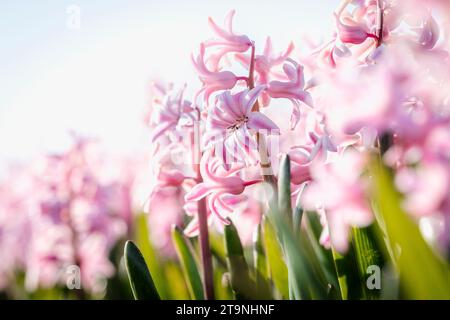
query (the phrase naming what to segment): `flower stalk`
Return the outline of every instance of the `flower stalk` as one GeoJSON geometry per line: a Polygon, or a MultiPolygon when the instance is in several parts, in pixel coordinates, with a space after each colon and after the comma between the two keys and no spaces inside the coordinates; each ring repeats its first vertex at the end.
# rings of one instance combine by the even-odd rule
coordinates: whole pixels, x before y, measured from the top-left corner
{"type": "MultiPolygon", "coordinates": [[[[203,284],[204,296],[206,300],[214,300],[213,272],[211,248],[210,247],[208,226],[207,215],[206,198],[201,198],[197,203],[198,207],[198,211],[199,239],[201,258],[203,284]]],[[[197,161],[194,165],[197,176],[197,182],[202,184],[203,180],[200,171],[200,166],[197,161]]],[[[199,140],[194,142],[196,150],[195,150],[198,157],[197,159],[200,159],[202,154],[199,140]]],[[[199,138],[199,126],[196,126],[197,134],[196,136],[199,138]]]]}

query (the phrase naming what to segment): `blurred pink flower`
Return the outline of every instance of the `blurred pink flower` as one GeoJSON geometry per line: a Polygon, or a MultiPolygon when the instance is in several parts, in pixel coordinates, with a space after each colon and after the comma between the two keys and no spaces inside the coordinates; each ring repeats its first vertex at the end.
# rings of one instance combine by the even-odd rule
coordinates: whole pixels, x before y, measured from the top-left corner
{"type": "Polygon", "coordinates": [[[359,23],[353,20],[348,17],[345,18],[346,25],[341,21],[341,17],[335,14],[335,18],[338,32],[338,36],[343,43],[360,44],[364,42],[368,38],[372,38],[377,39],[377,36],[368,32],[367,26],[362,23],[359,23]]]}
{"type": "Polygon", "coordinates": [[[150,125],[152,130],[152,134],[151,138],[152,142],[156,142],[163,136],[176,131],[180,127],[189,125],[192,126],[197,117],[194,112],[194,109],[189,101],[184,99],[184,88],[183,88],[173,93],[169,92],[164,92],[164,95],[160,96],[161,101],[153,107],[150,125]]]}
{"type": "Polygon", "coordinates": [[[326,220],[326,227],[329,231],[331,243],[336,250],[340,252],[345,252],[348,247],[348,236],[351,227],[363,227],[369,225],[373,219],[373,215],[365,196],[366,189],[365,182],[361,177],[366,162],[364,155],[354,151],[348,151],[342,155],[335,161],[329,164],[315,163],[311,166],[311,172],[312,180],[306,188],[302,201],[304,208],[308,210],[316,210],[321,209],[325,212],[326,220]]]}
{"type": "MultiPolygon", "coordinates": [[[[14,264],[14,270],[24,270],[26,288],[30,291],[64,285],[67,268],[73,264],[81,268],[81,286],[87,292],[97,292],[105,289],[95,285],[104,281],[114,273],[114,268],[109,261],[110,251],[120,238],[127,234],[131,220],[132,203],[131,190],[133,176],[129,169],[130,165],[126,159],[115,160],[99,150],[99,145],[88,139],[75,138],[73,146],[65,152],[58,155],[41,156],[23,168],[23,172],[14,172],[14,182],[7,195],[1,189],[0,194],[0,249],[12,239],[15,243],[14,247],[17,253],[1,250],[6,255],[5,260],[14,264]],[[15,209],[10,221],[6,220],[8,238],[4,238],[2,230],[2,219],[5,206],[15,209]],[[6,202],[2,201],[3,196],[7,197],[6,202]]],[[[0,263],[0,274],[4,264],[0,263]]]]}

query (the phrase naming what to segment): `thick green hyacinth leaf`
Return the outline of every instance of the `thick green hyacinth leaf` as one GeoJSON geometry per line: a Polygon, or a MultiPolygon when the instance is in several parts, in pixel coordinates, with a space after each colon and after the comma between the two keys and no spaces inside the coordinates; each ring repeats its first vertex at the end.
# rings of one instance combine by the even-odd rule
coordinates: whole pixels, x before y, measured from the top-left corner
{"type": "Polygon", "coordinates": [[[382,250],[380,250],[379,245],[376,241],[373,231],[375,226],[373,225],[365,228],[354,228],[352,231],[352,240],[357,264],[362,292],[362,298],[374,300],[375,299],[379,299],[381,291],[379,289],[375,288],[370,289],[367,284],[368,276],[370,275],[370,271],[373,266],[377,267],[381,270],[383,269],[384,263],[382,256],[382,250]]]}
{"type": "MultiPolygon", "coordinates": [[[[394,186],[392,177],[387,168],[382,165],[379,161],[373,160],[370,166],[370,171],[373,176],[373,195],[377,209],[377,218],[387,235],[379,236],[381,242],[383,237],[387,238],[389,248],[389,252],[394,253],[394,259],[393,264],[397,269],[400,276],[400,282],[401,290],[405,297],[411,299],[450,299],[450,271],[449,266],[446,262],[436,255],[423,238],[417,225],[402,208],[400,195],[394,186]]],[[[387,258],[391,257],[390,253],[385,253],[387,258]]]]}
{"type": "Polygon", "coordinates": [[[336,273],[332,252],[320,244],[320,236],[322,231],[322,227],[317,213],[313,212],[305,212],[303,215],[303,231],[306,237],[305,241],[308,242],[317,260],[317,267],[320,268],[322,273],[328,282],[329,292],[329,297],[332,299],[340,299],[341,297],[339,290],[339,285],[336,273]]]}
{"type": "Polygon", "coordinates": [[[267,279],[268,273],[264,248],[262,230],[262,225],[260,222],[255,229],[253,236],[253,257],[254,261],[255,273],[260,275],[262,278],[267,279]]]}
{"type": "MultiPolygon", "coordinates": [[[[291,198],[290,175],[290,160],[288,156],[284,154],[280,162],[280,166],[278,178],[278,201],[277,214],[281,215],[285,221],[286,225],[291,226],[294,230],[293,223],[293,216],[291,198]]],[[[292,267],[289,267],[290,263],[290,257],[286,249],[286,245],[283,245],[286,256],[286,260],[288,265],[288,275],[289,297],[292,299],[300,299],[300,288],[298,283],[294,283],[295,279],[295,276],[292,271],[292,267]]],[[[308,292],[304,289],[303,298],[306,294],[308,292]]],[[[280,238],[283,244],[285,239],[280,238]]]]}
{"type": "Polygon", "coordinates": [[[354,249],[351,243],[346,253],[342,254],[338,252],[332,248],[332,252],[333,256],[340,289],[341,295],[342,300],[352,300],[361,299],[362,295],[362,290],[360,278],[358,270],[357,260],[356,259],[354,249]]]}
{"type": "Polygon", "coordinates": [[[291,227],[287,225],[285,219],[282,219],[280,214],[275,212],[270,214],[270,217],[277,229],[278,238],[283,240],[283,248],[285,253],[289,275],[291,299],[327,299],[327,289],[320,280],[315,273],[313,267],[308,259],[307,253],[299,238],[293,231],[291,227]]]}
{"type": "Polygon", "coordinates": [[[261,290],[268,292],[270,292],[270,286],[268,280],[268,270],[264,248],[262,230],[262,226],[260,222],[255,229],[253,236],[253,255],[256,286],[256,290],[260,291],[261,290]]]}
{"type": "Polygon", "coordinates": [[[235,295],[238,300],[245,299],[251,299],[255,293],[255,288],[251,281],[249,268],[244,256],[244,252],[237,230],[230,220],[229,224],[225,226],[224,231],[226,253],[230,275],[230,283],[235,295]]]}
{"type": "Polygon", "coordinates": [[[182,268],[179,264],[174,261],[167,261],[164,265],[164,272],[166,279],[170,279],[170,287],[168,287],[170,298],[176,300],[189,300],[191,297],[188,287],[185,281],[185,277],[182,268]]]}
{"type": "Polygon", "coordinates": [[[226,259],[226,255],[223,237],[224,236],[217,233],[210,233],[209,236],[211,251],[213,257],[220,266],[226,268],[227,266],[226,259]]]}
{"type": "Polygon", "coordinates": [[[250,270],[245,258],[242,244],[236,228],[230,219],[229,224],[225,226],[224,230],[225,244],[226,251],[230,276],[231,285],[236,297],[239,300],[244,299],[271,299],[270,293],[263,290],[257,290],[255,281],[251,277],[250,270]]]}
{"type": "Polygon", "coordinates": [[[307,254],[313,252],[306,246],[306,242],[302,240],[301,231],[295,229],[293,225],[294,220],[300,223],[297,219],[293,219],[290,183],[290,160],[288,155],[284,155],[281,161],[278,178],[278,208],[272,208],[269,213],[269,217],[274,224],[277,231],[278,238],[282,244],[284,251],[288,268],[289,288],[289,294],[291,299],[308,299],[312,298],[325,299],[327,296],[327,288],[321,280],[321,277],[316,274],[310,257],[307,254]]]}
{"type": "Polygon", "coordinates": [[[165,275],[164,271],[164,267],[160,261],[161,261],[153,245],[150,240],[150,236],[151,230],[149,230],[147,222],[147,216],[145,213],[141,213],[136,216],[135,221],[135,226],[134,235],[136,242],[137,246],[139,247],[147,265],[151,273],[158,292],[162,299],[166,299],[175,298],[175,297],[170,296],[168,286],[165,275]]]}
{"type": "Polygon", "coordinates": [[[288,225],[292,225],[293,219],[293,215],[291,199],[290,172],[290,160],[288,155],[283,155],[283,156],[280,162],[280,167],[278,179],[278,210],[281,215],[286,219],[288,225]]]}
{"type": "Polygon", "coordinates": [[[152,279],[142,254],[136,245],[131,241],[126,241],[124,249],[124,254],[125,264],[130,283],[135,300],[159,300],[160,298],[152,279]]]}
{"type": "Polygon", "coordinates": [[[280,294],[282,298],[286,299],[289,297],[288,278],[288,273],[282,250],[275,231],[272,225],[268,219],[264,218],[262,224],[263,222],[263,238],[264,246],[266,253],[266,260],[270,279],[273,281],[274,285],[280,294]]]}
{"type": "Polygon", "coordinates": [[[180,260],[185,278],[188,285],[189,291],[192,298],[198,300],[202,300],[204,299],[202,283],[201,278],[196,259],[194,258],[194,254],[192,248],[190,244],[183,234],[183,232],[177,227],[173,225],[172,232],[172,237],[173,243],[177,252],[179,260],[180,260]]]}

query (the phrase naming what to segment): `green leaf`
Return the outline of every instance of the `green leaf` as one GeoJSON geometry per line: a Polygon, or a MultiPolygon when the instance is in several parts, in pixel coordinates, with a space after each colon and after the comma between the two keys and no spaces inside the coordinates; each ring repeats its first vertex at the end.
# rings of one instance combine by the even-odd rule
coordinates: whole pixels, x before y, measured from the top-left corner
{"type": "Polygon", "coordinates": [[[225,226],[224,231],[226,253],[230,275],[231,286],[238,300],[245,299],[251,299],[255,293],[255,289],[250,277],[249,269],[246,260],[245,260],[243,248],[237,231],[233,223],[229,220],[229,224],[225,226]]]}
{"type": "Polygon", "coordinates": [[[303,214],[304,220],[303,227],[303,231],[306,237],[305,242],[308,242],[317,260],[317,264],[328,282],[328,286],[330,287],[329,298],[341,298],[339,290],[339,285],[336,273],[332,252],[321,245],[319,241],[322,230],[322,226],[317,213],[313,212],[306,212],[303,214]]]}
{"type": "Polygon", "coordinates": [[[256,290],[260,291],[261,290],[268,292],[270,292],[270,287],[268,281],[268,269],[264,249],[262,231],[262,226],[260,222],[255,229],[253,236],[253,252],[254,266],[256,286],[256,290]]]}
{"type": "Polygon", "coordinates": [[[350,243],[348,251],[344,254],[339,253],[333,247],[332,251],[341,294],[341,298],[344,300],[351,300],[360,299],[362,295],[361,288],[361,284],[356,258],[354,252],[353,245],[350,243]]]}
{"type": "Polygon", "coordinates": [[[270,293],[260,290],[256,290],[256,284],[254,280],[252,280],[249,267],[245,259],[243,247],[236,228],[230,219],[229,224],[225,226],[224,231],[225,241],[225,245],[227,256],[230,275],[231,285],[237,299],[271,299],[270,293]]]}
{"type": "Polygon", "coordinates": [[[278,209],[279,213],[283,215],[286,220],[288,225],[292,225],[293,219],[292,220],[293,215],[291,199],[290,174],[290,160],[288,155],[283,155],[283,156],[280,162],[280,166],[278,180],[278,209]]]}
{"type": "Polygon", "coordinates": [[[170,287],[169,287],[171,299],[180,300],[187,300],[191,298],[185,279],[183,272],[180,265],[174,261],[169,261],[164,264],[164,270],[166,279],[170,279],[170,287]]]}
{"type": "Polygon", "coordinates": [[[262,230],[262,225],[260,222],[255,229],[253,236],[253,253],[255,272],[265,279],[267,278],[268,272],[268,268],[266,263],[266,259],[264,249],[262,230]]]}
{"type": "MultiPolygon", "coordinates": [[[[288,268],[289,290],[290,298],[294,299],[325,298],[327,289],[323,282],[319,283],[325,278],[315,273],[311,258],[308,254],[312,252],[307,242],[302,241],[303,236],[300,231],[295,229],[300,225],[301,221],[300,217],[293,217],[291,196],[290,179],[290,160],[288,155],[284,155],[280,164],[278,179],[278,208],[270,208],[269,216],[276,228],[278,237],[283,247],[288,268]],[[294,227],[294,221],[296,221],[296,227],[294,227]]],[[[299,214],[298,209],[295,214],[299,214]]]]}
{"type": "Polygon", "coordinates": [[[129,279],[133,294],[136,300],[159,300],[160,298],[152,279],[144,259],[140,251],[136,245],[132,241],[128,241],[125,243],[124,252],[125,264],[129,279]]]}
{"type": "Polygon", "coordinates": [[[162,260],[159,256],[150,240],[151,238],[150,236],[151,230],[149,230],[147,222],[147,214],[143,213],[136,215],[134,236],[136,241],[137,246],[139,247],[147,265],[151,273],[158,292],[162,299],[167,299],[171,298],[169,292],[168,285],[163,268],[162,260]]]}
{"type": "Polygon", "coordinates": [[[353,228],[352,232],[354,249],[360,278],[360,283],[362,287],[362,294],[364,299],[379,299],[380,294],[380,290],[374,289],[370,290],[367,285],[367,280],[368,276],[367,271],[370,266],[376,266],[382,269],[384,265],[381,251],[379,248],[373,233],[374,225],[364,228],[353,228]]]}
{"type": "Polygon", "coordinates": [[[196,260],[194,257],[193,250],[190,244],[186,238],[183,234],[181,230],[174,225],[172,229],[172,239],[182,266],[183,271],[189,290],[191,297],[196,300],[202,300],[204,299],[202,283],[201,278],[196,260]]]}
{"type": "Polygon", "coordinates": [[[267,265],[269,272],[270,278],[273,282],[278,291],[284,299],[289,298],[288,277],[288,273],[282,250],[275,231],[272,225],[268,219],[264,218],[262,224],[263,222],[263,240],[264,246],[266,253],[266,259],[267,265]]]}
{"type": "MultiPolygon", "coordinates": [[[[450,299],[450,272],[448,264],[442,259],[436,255],[423,238],[418,227],[408,214],[403,211],[401,204],[401,196],[395,188],[393,184],[393,180],[389,171],[379,161],[373,160],[370,166],[370,170],[373,175],[373,195],[377,209],[377,217],[380,225],[384,226],[388,241],[389,251],[393,253],[394,257],[393,263],[399,273],[401,290],[407,298],[414,299],[450,299]]],[[[389,254],[385,253],[386,258],[390,258],[389,254]]],[[[380,242],[381,238],[385,235],[380,235],[380,242]]]]}
{"type": "Polygon", "coordinates": [[[287,264],[288,270],[291,298],[294,299],[308,299],[312,298],[319,299],[323,299],[327,298],[327,288],[323,286],[314,271],[313,267],[308,259],[307,253],[305,249],[301,244],[299,237],[294,233],[291,227],[286,224],[286,220],[280,217],[282,215],[276,212],[270,212],[269,216],[276,227],[278,238],[282,242],[287,264]]]}
{"type": "Polygon", "coordinates": [[[225,248],[224,243],[223,236],[216,233],[211,232],[209,235],[212,256],[216,259],[216,261],[221,267],[225,268],[227,267],[226,256],[225,248]]]}

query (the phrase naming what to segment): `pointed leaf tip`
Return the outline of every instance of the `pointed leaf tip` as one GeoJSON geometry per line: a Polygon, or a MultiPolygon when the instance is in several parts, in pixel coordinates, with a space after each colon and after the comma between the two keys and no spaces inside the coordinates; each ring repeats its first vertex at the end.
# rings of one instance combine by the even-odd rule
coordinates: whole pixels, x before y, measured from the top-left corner
{"type": "Polygon", "coordinates": [[[125,264],[131,287],[135,300],[159,300],[160,298],[158,293],[156,289],[142,254],[136,245],[132,241],[128,240],[125,244],[124,249],[124,254],[125,264]]]}

